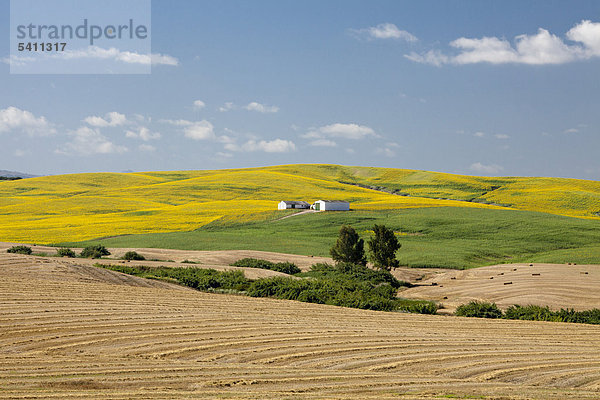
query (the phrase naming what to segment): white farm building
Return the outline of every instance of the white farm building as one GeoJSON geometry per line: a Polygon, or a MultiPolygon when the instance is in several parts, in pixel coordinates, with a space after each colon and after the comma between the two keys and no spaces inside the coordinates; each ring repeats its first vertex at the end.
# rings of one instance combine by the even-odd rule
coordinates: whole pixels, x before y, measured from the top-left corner
{"type": "Polygon", "coordinates": [[[309,208],[319,211],[349,211],[350,209],[349,202],[345,201],[337,200],[318,200],[309,208]]]}
{"type": "Polygon", "coordinates": [[[308,209],[310,208],[310,204],[308,202],[304,201],[280,201],[278,204],[278,209],[280,210],[293,209],[308,209]]]}

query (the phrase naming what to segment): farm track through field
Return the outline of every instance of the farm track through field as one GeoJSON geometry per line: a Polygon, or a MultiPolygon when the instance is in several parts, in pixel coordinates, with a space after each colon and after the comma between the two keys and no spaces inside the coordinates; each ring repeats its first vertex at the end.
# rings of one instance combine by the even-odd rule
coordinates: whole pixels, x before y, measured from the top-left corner
{"type": "Polygon", "coordinates": [[[288,301],[203,293],[161,282],[145,280],[87,266],[77,266],[59,259],[54,260],[0,253],[0,399],[39,398],[135,399],[236,398],[382,399],[389,398],[430,399],[447,397],[501,399],[600,399],[600,326],[517,321],[498,321],[366,311],[288,301]]]}

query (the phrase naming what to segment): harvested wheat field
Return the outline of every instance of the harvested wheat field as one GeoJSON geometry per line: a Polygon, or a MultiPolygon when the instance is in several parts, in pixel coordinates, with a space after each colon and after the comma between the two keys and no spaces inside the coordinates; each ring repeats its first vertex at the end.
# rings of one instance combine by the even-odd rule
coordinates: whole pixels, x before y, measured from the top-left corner
{"type": "Polygon", "coordinates": [[[477,268],[463,271],[446,271],[424,280],[418,286],[401,292],[402,297],[425,299],[442,302],[446,312],[453,312],[457,306],[476,300],[495,302],[498,306],[504,309],[515,304],[526,306],[530,304],[550,307],[551,309],[570,308],[577,310],[586,310],[600,307],[600,265],[528,264],[508,264],[477,268]]]}
{"type": "Polygon", "coordinates": [[[203,293],[165,283],[145,280],[62,260],[0,253],[0,398],[178,399],[189,398],[302,398],[321,399],[354,398],[395,398],[418,399],[455,398],[516,399],[595,399],[600,398],[600,326],[520,321],[498,321],[366,311],[288,301],[203,293]]]}

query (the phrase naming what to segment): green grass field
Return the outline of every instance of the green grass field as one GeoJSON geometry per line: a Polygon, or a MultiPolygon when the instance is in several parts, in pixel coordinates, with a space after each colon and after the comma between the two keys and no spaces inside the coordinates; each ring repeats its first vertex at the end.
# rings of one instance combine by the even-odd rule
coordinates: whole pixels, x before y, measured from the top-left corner
{"type": "Polygon", "coordinates": [[[191,232],[162,233],[121,236],[84,242],[62,243],[62,245],[79,246],[100,243],[110,247],[148,247],[199,250],[226,250],[241,249],[271,251],[328,257],[330,248],[335,241],[339,227],[343,224],[352,225],[366,240],[370,235],[369,229],[375,224],[383,224],[395,230],[402,245],[397,255],[402,265],[417,267],[466,268],[511,262],[595,263],[600,265],[600,223],[596,221],[528,211],[500,210],[453,207],[440,207],[398,210],[331,212],[309,214],[278,220],[271,220],[241,224],[233,221],[222,221],[213,223],[191,232]]]}

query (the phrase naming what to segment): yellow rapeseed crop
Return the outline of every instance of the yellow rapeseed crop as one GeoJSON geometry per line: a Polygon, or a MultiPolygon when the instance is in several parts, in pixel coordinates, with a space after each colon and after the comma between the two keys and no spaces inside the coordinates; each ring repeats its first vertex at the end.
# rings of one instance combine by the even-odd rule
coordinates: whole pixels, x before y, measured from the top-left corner
{"type": "Polygon", "coordinates": [[[77,174],[34,178],[0,183],[0,241],[40,243],[54,243],[128,234],[193,230],[212,222],[248,222],[272,219],[279,200],[296,200],[341,199],[349,201],[354,210],[378,210],[443,206],[489,208],[508,208],[463,200],[486,201],[523,209],[587,218],[597,218],[595,212],[600,211],[600,186],[599,182],[546,178],[494,178],[472,177],[421,171],[326,165],[291,165],[285,166],[232,170],[155,172],[122,174],[112,173],[77,174]],[[400,196],[372,189],[368,187],[386,188],[409,196],[400,196]]]}

